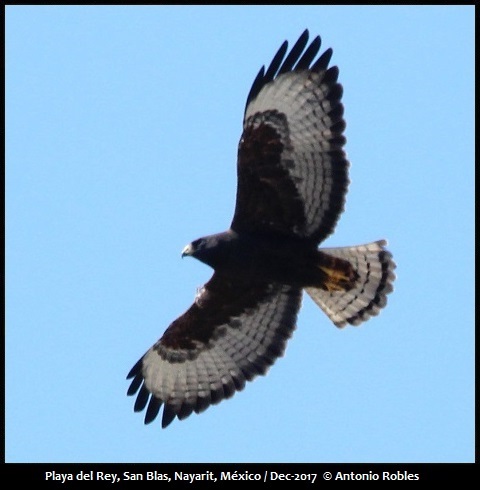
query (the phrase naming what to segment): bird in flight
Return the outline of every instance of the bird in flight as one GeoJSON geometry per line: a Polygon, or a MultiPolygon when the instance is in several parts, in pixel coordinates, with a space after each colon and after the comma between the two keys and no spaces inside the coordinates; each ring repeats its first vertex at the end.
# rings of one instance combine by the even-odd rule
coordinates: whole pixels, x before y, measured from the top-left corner
{"type": "Polygon", "coordinates": [[[339,70],[336,66],[328,67],[333,51],[328,49],[318,56],[321,43],[319,35],[308,44],[309,34],[306,29],[289,52],[286,40],[280,47],[267,69],[263,66],[254,80],[247,98],[243,121],[243,130],[238,147],[236,204],[230,228],[224,232],[197,239],[184,248],[182,256],[192,256],[213,268],[214,272],[209,281],[199,289],[190,308],[170,324],[162,336],[130,370],[127,379],[133,378],[127,394],[137,394],[134,411],[146,410],[145,423],[153,422],[163,405],[162,427],[168,426],[176,417],[180,420],[231,397],[257,375],[264,375],[272,364],[282,355],[295,328],[304,290],[337,327],[357,325],[375,315],[386,305],[386,295],[391,292],[395,265],[382,240],[357,246],[326,248],[317,248],[333,231],[343,209],[348,185],[348,162],[344,149],[344,110],[341,100],[343,90],[338,81],[339,70]]]}

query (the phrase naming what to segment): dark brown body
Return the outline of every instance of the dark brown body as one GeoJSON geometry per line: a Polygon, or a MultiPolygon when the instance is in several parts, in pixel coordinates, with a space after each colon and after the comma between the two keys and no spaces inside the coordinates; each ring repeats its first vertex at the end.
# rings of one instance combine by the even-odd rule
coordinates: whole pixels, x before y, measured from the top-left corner
{"type": "Polygon", "coordinates": [[[191,244],[190,248],[185,250],[183,255],[190,255],[209,265],[217,272],[239,279],[251,280],[253,284],[256,277],[261,277],[263,281],[292,285],[300,288],[311,287],[319,287],[326,290],[349,290],[354,286],[357,276],[349,262],[329,255],[317,249],[317,245],[310,240],[294,239],[287,237],[277,237],[269,235],[259,235],[239,234],[233,231],[229,231],[196,240],[191,244]]]}

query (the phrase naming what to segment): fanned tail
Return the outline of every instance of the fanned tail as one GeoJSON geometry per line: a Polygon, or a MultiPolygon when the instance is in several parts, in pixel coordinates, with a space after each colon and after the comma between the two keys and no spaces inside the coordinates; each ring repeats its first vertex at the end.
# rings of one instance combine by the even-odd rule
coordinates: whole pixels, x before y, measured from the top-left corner
{"type": "Polygon", "coordinates": [[[321,252],[334,258],[342,259],[350,263],[356,275],[355,285],[347,290],[342,290],[333,288],[327,289],[309,287],[305,289],[316,304],[323,310],[336,326],[342,328],[347,324],[358,325],[372,316],[377,315],[387,302],[387,294],[393,290],[393,281],[395,277],[393,271],[396,267],[391,254],[385,249],[386,241],[381,240],[363,245],[350,247],[322,248],[321,252]]]}

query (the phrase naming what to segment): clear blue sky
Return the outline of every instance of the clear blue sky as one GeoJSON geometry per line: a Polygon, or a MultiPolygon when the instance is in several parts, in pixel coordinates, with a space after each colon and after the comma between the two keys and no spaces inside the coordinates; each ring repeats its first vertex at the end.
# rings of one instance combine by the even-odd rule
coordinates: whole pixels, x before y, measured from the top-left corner
{"type": "Polygon", "coordinates": [[[7,6],[6,19],[6,461],[15,462],[474,462],[474,7],[213,7],[7,6]],[[162,430],[157,422],[144,427],[143,416],[135,413],[125,377],[132,365],[193,300],[196,288],[208,280],[212,271],[198,261],[179,258],[183,247],[197,237],[226,229],[232,218],[236,184],[236,154],[246,95],[260,66],[269,62],[283,40],[295,41],[305,28],[322,36],[324,48],[332,47],[344,89],[347,145],[352,180],[345,210],[335,233],[324,246],[354,245],[386,237],[398,265],[396,287],[383,314],[358,328],[337,329],[306,296],[296,330],[284,356],[270,370],[228,401],[162,430]]]}

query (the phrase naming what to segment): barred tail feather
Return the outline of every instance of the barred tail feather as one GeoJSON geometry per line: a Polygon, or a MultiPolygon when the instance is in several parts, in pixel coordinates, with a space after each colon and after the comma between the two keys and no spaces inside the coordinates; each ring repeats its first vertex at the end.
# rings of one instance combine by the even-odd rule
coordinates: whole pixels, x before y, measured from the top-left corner
{"type": "Polygon", "coordinates": [[[393,285],[395,264],[390,253],[385,249],[386,241],[381,240],[372,243],[353,247],[321,248],[322,252],[331,256],[349,261],[358,275],[355,286],[347,291],[326,291],[325,289],[308,287],[306,291],[317,305],[324,311],[337,327],[342,328],[347,324],[358,325],[372,316],[377,315],[387,302],[386,295],[393,290],[393,285]]]}

